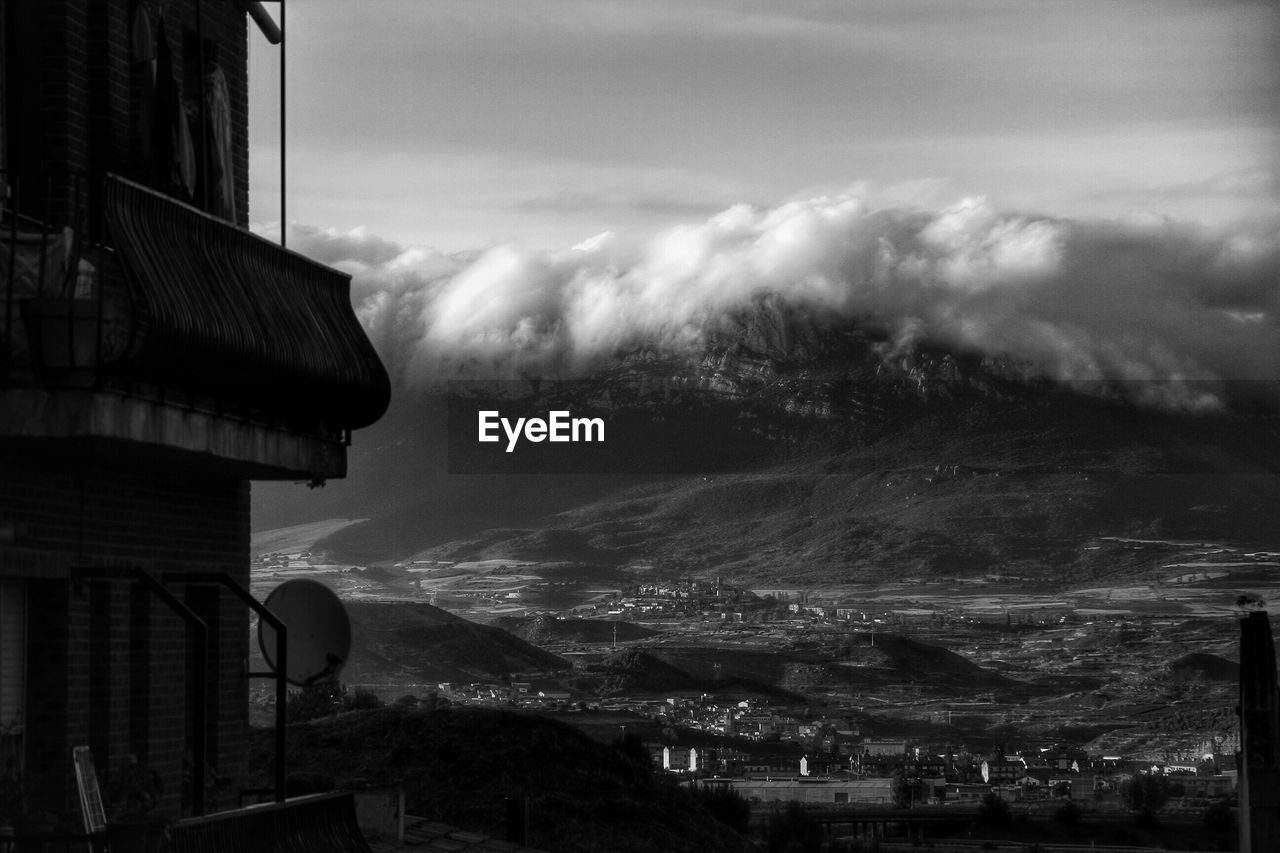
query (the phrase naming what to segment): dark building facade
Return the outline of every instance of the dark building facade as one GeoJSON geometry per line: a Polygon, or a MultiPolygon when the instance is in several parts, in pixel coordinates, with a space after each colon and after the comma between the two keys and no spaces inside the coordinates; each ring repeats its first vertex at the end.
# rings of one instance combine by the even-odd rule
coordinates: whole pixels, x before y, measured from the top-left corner
{"type": "Polygon", "coordinates": [[[348,277],[248,233],[247,79],[248,4],[221,0],[3,0],[0,75],[0,541],[0,771],[23,772],[32,804],[77,825],[80,811],[71,749],[89,745],[104,779],[131,754],[165,782],[162,809],[190,809],[192,753],[203,742],[211,810],[231,805],[246,770],[249,610],[214,574],[248,587],[250,482],[256,479],[320,481],[344,475],[351,431],[377,420],[390,400],[388,377],[350,307],[348,277]],[[207,625],[207,654],[202,668],[192,626],[180,606],[207,625]]]}

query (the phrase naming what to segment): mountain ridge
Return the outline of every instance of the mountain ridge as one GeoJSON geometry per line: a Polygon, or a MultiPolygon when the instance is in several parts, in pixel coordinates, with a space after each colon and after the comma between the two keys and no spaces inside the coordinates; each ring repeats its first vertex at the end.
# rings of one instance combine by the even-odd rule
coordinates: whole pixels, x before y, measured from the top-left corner
{"type": "Polygon", "coordinates": [[[328,536],[318,545],[352,561],[393,560],[428,549],[445,557],[454,541],[492,557],[659,563],[670,573],[720,573],[734,581],[872,581],[885,575],[966,576],[993,571],[1028,575],[1050,582],[1138,577],[1150,567],[1096,541],[1108,537],[1202,538],[1261,548],[1275,545],[1271,518],[1280,517],[1280,431],[1274,414],[1165,411],[1149,403],[1187,398],[1182,390],[1161,386],[1091,385],[1089,394],[1037,377],[1027,364],[944,349],[863,325],[836,327],[767,301],[715,329],[699,352],[662,353],[641,346],[621,353],[583,384],[528,383],[531,399],[552,406],[595,405],[606,413],[628,412],[688,440],[691,459],[734,453],[729,469],[689,475],[603,474],[449,475],[445,410],[439,398],[406,395],[352,452],[353,483],[335,486],[344,495],[315,517],[371,517],[328,536]],[[373,482],[391,486],[389,499],[369,488],[373,482]],[[557,554],[557,543],[571,543],[575,553],[557,554]],[[1138,406],[1124,398],[1127,391],[1148,403],[1138,406]]]}

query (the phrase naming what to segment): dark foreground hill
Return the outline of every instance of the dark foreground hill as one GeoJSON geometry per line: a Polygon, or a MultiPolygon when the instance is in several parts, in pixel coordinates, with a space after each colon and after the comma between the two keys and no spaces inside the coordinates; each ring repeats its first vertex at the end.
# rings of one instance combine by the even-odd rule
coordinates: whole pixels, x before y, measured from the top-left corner
{"type": "Polygon", "coordinates": [[[863,689],[895,684],[917,684],[945,688],[965,687],[1004,688],[1015,686],[1015,682],[999,674],[986,669],[945,648],[895,634],[876,634],[873,646],[864,634],[826,652],[799,649],[770,651],[717,646],[666,646],[652,650],[655,657],[702,683],[749,679],[797,693],[820,692],[833,685],[863,689]]]}
{"type": "Polygon", "coordinates": [[[1226,682],[1232,683],[1239,680],[1239,664],[1214,654],[1204,653],[1190,653],[1170,662],[1169,668],[1171,675],[1180,679],[1226,682]]]}
{"type": "Polygon", "coordinates": [[[601,667],[602,678],[599,690],[604,695],[671,692],[694,689],[699,686],[699,682],[688,674],[644,650],[633,648],[614,653],[605,659],[601,667]]]}
{"type": "Polygon", "coordinates": [[[355,654],[343,677],[354,683],[389,681],[403,682],[496,681],[506,674],[568,669],[569,663],[496,627],[476,624],[426,604],[353,602],[348,605],[353,621],[353,631],[362,643],[361,654],[355,654]]]}
{"type": "MultiPolygon", "coordinates": [[[[653,774],[645,757],[598,743],[568,725],[532,715],[477,709],[412,710],[386,709],[353,712],[290,728],[289,756],[291,773],[321,780],[321,787],[404,787],[407,813],[503,837],[506,798],[529,797],[531,846],[561,853],[608,851],[615,853],[723,853],[745,849],[743,839],[715,818],[687,791],[653,774]]],[[[272,769],[272,742],[269,730],[259,730],[251,751],[252,770],[266,782],[272,769]]]]}

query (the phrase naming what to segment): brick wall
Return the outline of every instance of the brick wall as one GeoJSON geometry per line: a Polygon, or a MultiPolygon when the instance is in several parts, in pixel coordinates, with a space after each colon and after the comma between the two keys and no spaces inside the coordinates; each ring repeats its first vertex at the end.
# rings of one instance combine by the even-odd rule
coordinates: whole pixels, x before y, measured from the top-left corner
{"type": "MultiPolygon", "coordinates": [[[[181,804],[184,755],[190,742],[193,704],[188,637],[184,623],[151,593],[130,582],[95,580],[76,582],[54,577],[71,569],[137,566],[156,574],[207,571],[225,572],[248,585],[249,484],[208,465],[142,446],[74,447],[67,441],[56,451],[41,444],[0,449],[0,518],[23,526],[24,532],[12,548],[0,549],[0,575],[28,577],[29,620],[26,763],[38,802],[78,820],[78,808],[70,760],[72,746],[90,744],[102,782],[132,752],[160,774],[165,784],[162,808],[176,814],[181,804]]],[[[248,610],[223,589],[178,585],[170,587],[207,620],[214,635],[209,671],[209,764],[228,782],[227,799],[243,781],[246,763],[248,610]]]]}
{"type": "MultiPolygon", "coordinates": [[[[6,111],[11,134],[10,167],[22,174],[113,171],[160,189],[161,171],[147,155],[142,122],[147,96],[148,66],[135,62],[132,38],[136,0],[12,0],[10,43],[20,85],[11,89],[6,111]]],[[[247,20],[240,3],[169,0],[162,19],[153,14],[151,31],[159,34],[161,19],[173,60],[174,78],[182,88],[182,97],[198,110],[201,77],[198,53],[199,36],[217,43],[219,65],[227,79],[232,103],[232,154],[238,225],[248,226],[248,143],[247,20]]],[[[72,193],[66,187],[55,199],[57,219],[64,221],[72,193]]],[[[153,12],[160,4],[146,3],[153,12]]]]}

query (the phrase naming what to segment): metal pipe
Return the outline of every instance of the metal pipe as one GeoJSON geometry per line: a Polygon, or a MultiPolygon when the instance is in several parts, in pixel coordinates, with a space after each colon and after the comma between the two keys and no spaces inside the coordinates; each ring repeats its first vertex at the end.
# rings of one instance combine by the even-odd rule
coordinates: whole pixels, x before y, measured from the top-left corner
{"type": "Polygon", "coordinates": [[[286,101],[286,45],[284,41],[286,12],[286,0],[280,0],[280,24],[279,28],[281,33],[280,50],[280,197],[281,223],[281,248],[287,247],[286,185],[286,164],[287,160],[286,135],[287,120],[286,101]]]}
{"type": "Polygon", "coordinates": [[[196,28],[197,54],[199,66],[198,77],[200,136],[200,168],[198,176],[199,188],[197,204],[202,210],[209,211],[211,195],[209,184],[210,165],[207,105],[208,99],[206,78],[207,74],[203,28],[203,0],[196,0],[196,28]]]}
{"type": "Polygon", "coordinates": [[[245,2],[245,8],[269,42],[280,46],[279,94],[280,98],[279,117],[280,124],[279,137],[280,159],[280,225],[281,229],[280,242],[281,247],[287,247],[287,157],[286,152],[287,130],[286,67],[286,0],[270,0],[280,4],[280,19],[278,25],[273,21],[260,2],[245,2]]]}
{"type": "Polygon", "coordinates": [[[260,2],[245,2],[246,10],[269,43],[273,45],[279,45],[283,38],[283,33],[260,2]]]}
{"type": "MultiPolygon", "coordinates": [[[[18,207],[21,190],[17,183],[17,177],[6,174],[6,187],[9,191],[9,197],[4,200],[8,206],[9,226],[9,251],[6,275],[5,306],[5,341],[7,346],[12,348],[13,344],[12,332],[14,319],[15,297],[15,281],[16,259],[18,251],[18,207]]],[[[4,361],[6,375],[10,358],[6,357],[4,361]]],[[[5,356],[12,356],[11,349],[5,356]]]]}

